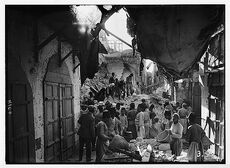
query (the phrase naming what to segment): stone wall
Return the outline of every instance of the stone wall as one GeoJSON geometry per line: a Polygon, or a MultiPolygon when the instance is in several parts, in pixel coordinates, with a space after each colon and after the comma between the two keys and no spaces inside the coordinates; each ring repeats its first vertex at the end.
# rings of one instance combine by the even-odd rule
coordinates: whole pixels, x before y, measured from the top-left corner
{"type": "MultiPolygon", "coordinates": [[[[38,56],[38,62],[35,61],[34,56],[34,43],[33,20],[32,16],[17,11],[9,11],[8,18],[9,22],[7,24],[8,31],[7,38],[8,47],[7,50],[9,54],[6,55],[12,57],[19,60],[21,66],[25,72],[27,78],[31,86],[33,94],[34,125],[35,131],[35,139],[41,139],[41,148],[36,150],[36,162],[44,162],[44,135],[43,98],[43,80],[47,69],[47,65],[49,60],[52,56],[57,54],[57,37],[51,41],[44,47],[39,51],[38,56]]],[[[80,69],[80,65],[73,74],[73,68],[72,57],[69,57],[66,61],[73,86],[74,102],[74,106],[75,120],[77,120],[79,116],[80,108],[80,69]]],[[[54,32],[47,27],[40,21],[38,21],[38,40],[39,44],[50,36],[54,32]]],[[[62,58],[71,50],[70,44],[66,43],[62,43],[62,58]]],[[[77,58],[75,66],[79,63],[77,58]]]]}

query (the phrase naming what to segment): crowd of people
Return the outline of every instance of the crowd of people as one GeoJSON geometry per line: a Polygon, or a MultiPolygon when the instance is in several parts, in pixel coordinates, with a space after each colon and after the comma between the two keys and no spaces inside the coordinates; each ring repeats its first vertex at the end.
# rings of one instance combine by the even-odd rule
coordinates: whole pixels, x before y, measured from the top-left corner
{"type": "Polygon", "coordinates": [[[195,115],[191,112],[191,108],[185,102],[181,105],[178,103],[174,106],[167,101],[163,106],[164,118],[160,121],[156,113],[154,104],[149,105],[145,99],[140,100],[143,101],[135,108],[135,103],[131,103],[128,108],[119,103],[115,104],[108,101],[106,103],[102,102],[95,104],[93,98],[89,96],[89,98],[84,100],[81,105],[81,112],[79,120],[80,127],[78,132],[79,138],[79,160],[82,160],[84,144],[86,147],[86,161],[91,161],[91,151],[96,149],[96,162],[100,162],[108,147],[109,142],[116,135],[125,136],[127,132],[131,133],[132,140],[138,137],[145,138],[155,138],[160,133],[165,130],[167,130],[171,136],[170,145],[172,153],[176,156],[180,156],[182,149],[182,144],[181,137],[185,138],[190,144],[188,155],[190,161],[197,161],[197,152],[200,152],[200,156],[202,156],[202,138],[204,135],[203,129],[197,124],[195,124],[195,115]]]}
{"type": "Polygon", "coordinates": [[[109,79],[109,85],[106,89],[106,97],[111,96],[112,98],[117,97],[120,101],[121,97],[123,100],[127,95],[127,97],[133,94],[134,90],[133,89],[133,85],[132,80],[133,76],[132,72],[126,79],[126,81],[123,79],[118,80],[116,77],[115,73],[112,73],[112,75],[109,79]]]}

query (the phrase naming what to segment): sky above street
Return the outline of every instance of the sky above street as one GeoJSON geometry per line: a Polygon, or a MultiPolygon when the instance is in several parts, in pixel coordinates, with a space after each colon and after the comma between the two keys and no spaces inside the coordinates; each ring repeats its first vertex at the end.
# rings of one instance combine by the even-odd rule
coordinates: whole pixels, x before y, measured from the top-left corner
{"type": "MultiPolygon", "coordinates": [[[[127,33],[126,22],[126,13],[122,8],[119,12],[115,13],[109,18],[105,24],[106,29],[108,30],[122,39],[131,45],[131,43],[132,37],[127,33]]],[[[106,37],[109,39],[107,40],[116,40],[116,38],[111,35],[106,37]]],[[[123,43],[123,49],[130,49],[130,47],[123,43]]]]}

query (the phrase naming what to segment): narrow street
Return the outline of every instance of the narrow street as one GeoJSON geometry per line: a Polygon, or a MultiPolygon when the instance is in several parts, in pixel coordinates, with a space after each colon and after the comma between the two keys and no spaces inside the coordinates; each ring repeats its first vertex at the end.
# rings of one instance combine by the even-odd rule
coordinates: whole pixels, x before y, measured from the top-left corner
{"type": "Polygon", "coordinates": [[[58,163],[84,164],[119,163],[127,163],[132,164],[141,163],[156,164],[173,163],[226,164],[226,134],[225,59],[225,4],[187,5],[180,4],[162,5],[157,4],[145,5],[92,5],[68,4],[66,5],[5,5],[6,43],[5,63],[6,69],[6,99],[5,164],[58,163]]]}

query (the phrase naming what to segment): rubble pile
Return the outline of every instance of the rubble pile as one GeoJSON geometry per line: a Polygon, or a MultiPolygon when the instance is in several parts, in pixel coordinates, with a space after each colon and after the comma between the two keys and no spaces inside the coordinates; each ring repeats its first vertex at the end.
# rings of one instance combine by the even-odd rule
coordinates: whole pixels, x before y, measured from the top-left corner
{"type": "Polygon", "coordinates": [[[96,91],[100,91],[102,88],[106,88],[109,85],[108,80],[109,82],[107,75],[106,77],[107,71],[105,67],[104,69],[102,65],[99,70],[95,75],[93,79],[89,79],[87,78],[81,88],[81,101],[85,95],[86,97],[91,90],[89,89],[92,88],[96,90],[96,91]]]}
{"type": "Polygon", "coordinates": [[[162,147],[160,150],[160,146],[169,146],[169,144],[167,143],[161,143],[159,142],[155,139],[143,139],[138,137],[136,140],[132,140],[131,139],[130,144],[135,146],[139,152],[142,157],[142,162],[171,162],[175,159],[174,158],[171,154],[171,149],[170,151],[169,147],[163,149],[162,147]]]}

